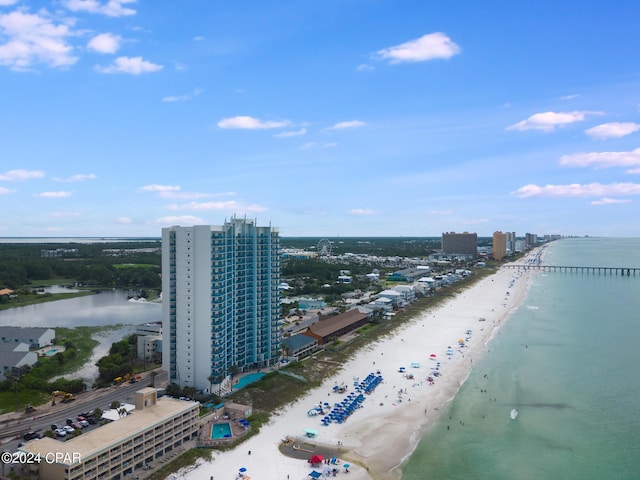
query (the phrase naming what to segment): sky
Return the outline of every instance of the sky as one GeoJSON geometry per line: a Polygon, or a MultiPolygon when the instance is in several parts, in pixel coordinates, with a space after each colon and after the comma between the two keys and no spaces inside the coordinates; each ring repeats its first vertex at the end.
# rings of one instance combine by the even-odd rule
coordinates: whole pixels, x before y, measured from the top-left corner
{"type": "Polygon", "coordinates": [[[387,0],[189,0],[0,0],[0,237],[160,237],[163,226],[223,223],[235,215],[279,228],[281,236],[437,236],[451,231],[490,236],[495,230],[542,234],[640,237],[640,3],[634,0],[562,2],[387,0]]]}

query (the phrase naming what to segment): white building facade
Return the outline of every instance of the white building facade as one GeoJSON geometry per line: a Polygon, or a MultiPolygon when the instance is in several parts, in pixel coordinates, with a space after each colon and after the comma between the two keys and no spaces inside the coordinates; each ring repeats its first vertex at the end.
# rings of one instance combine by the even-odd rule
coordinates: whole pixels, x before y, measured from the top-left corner
{"type": "Polygon", "coordinates": [[[281,335],[277,323],[281,318],[279,285],[280,281],[280,241],[278,231],[275,227],[257,227],[252,220],[233,218],[220,226],[169,227],[162,230],[163,340],[163,368],[169,372],[169,382],[207,391],[227,378],[233,373],[273,364],[280,357],[281,335]]]}

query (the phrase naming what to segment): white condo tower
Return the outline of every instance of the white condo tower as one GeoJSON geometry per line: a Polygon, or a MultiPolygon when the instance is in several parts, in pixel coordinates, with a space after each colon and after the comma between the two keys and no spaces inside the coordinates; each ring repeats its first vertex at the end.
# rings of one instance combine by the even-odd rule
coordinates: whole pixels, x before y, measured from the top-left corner
{"type": "Polygon", "coordinates": [[[257,227],[253,220],[233,218],[220,226],[203,225],[188,227],[175,226],[162,229],[163,349],[163,367],[169,374],[169,382],[209,392],[213,385],[219,385],[233,373],[273,364],[279,358],[281,337],[278,322],[281,317],[279,286],[280,280],[280,241],[278,231],[275,227],[257,227]]]}

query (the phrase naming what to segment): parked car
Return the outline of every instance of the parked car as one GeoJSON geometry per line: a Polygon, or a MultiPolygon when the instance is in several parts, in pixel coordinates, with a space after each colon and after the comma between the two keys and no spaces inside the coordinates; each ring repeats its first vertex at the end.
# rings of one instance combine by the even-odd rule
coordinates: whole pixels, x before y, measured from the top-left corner
{"type": "Polygon", "coordinates": [[[61,427],[57,424],[52,424],[51,426],[51,430],[54,431],[59,429],[61,427]]]}
{"type": "Polygon", "coordinates": [[[33,431],[29,431],[23,435],[23,439],[27,441],[34,439],[38,439],[42,437],[41,436],[39,433],[33,431]]]}
{"type": "Polygon", "coordinates": [[[78,430],[80,430],[82,427],[79,422],[73,422],[70,426],[75,429],[78,430]]]}
{"type": "Polygon", "coordinates": [[[89,422],[86,420],[79,420],[78,422],[81,427],[84,428],[89,426],[89,422]]]}
{"type": "Polygon", "coordinates": [[[68,425],[66,425],[62,428],[68,433],[72,433],[76,430],[74,428],[68,425]]]}
{"type": "Polygon", "coordinates": [[[98,419],[97,421],[94,417],[89,416],[91,417],[86,417],[86,420],[88,423],[93,425],[98,423],[98,419]]]}
{"type": "Polygon", "coordinates": [[[55,432],[56,436],[60,437],[64,437],[67,435],[67,431],[66,430],[62,428],[59,428],[55,430],[55,432]]]}

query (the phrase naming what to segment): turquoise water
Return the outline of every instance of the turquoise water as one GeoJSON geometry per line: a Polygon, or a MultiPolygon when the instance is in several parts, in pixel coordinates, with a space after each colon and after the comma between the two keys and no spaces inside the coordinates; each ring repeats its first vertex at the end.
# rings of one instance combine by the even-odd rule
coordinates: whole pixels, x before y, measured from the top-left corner
{"type": "MultiPolygon", "coordinates": [[[[640,275],[629,277],[595,274],[549,272],[536,277],[525,303],[504,326],[489,346],[490,351],[476,365],[469,378],[430,433],[420,443],[403,470],[402,480],[453,479],[534,479],[539,480],[640,479],[640,347],[640,275]],[[513,421],[509,413],[515,408],[519,414],[513,421]]],[[[557,241],[550,245],[545,258],[547,264],[640,267],[640,240],[583,238],[557,241]]]]}
{"type": "Polygon", "coordinates": [[[267,374],[265,373],[250,373],[240,378],[237,383],[233,384],[233,389],[240,389],[244,387],[253,382],[257,381],[267,374]]]}
{"type": "Polygon", "coordinates": [[[50,349],[52,350],[48,350],[45,354],[45,355],[50,356],[51,356],[58,352],[57,351],[56,349],[50,349]]]}
{"type": "Polygon", "coordinates": [[[215,440],[216,439],[228,438],[232,436],[231,428],[229,423],[222,423],[218,424],[213,424],[211,432],[211,439],[215,440]]]}

